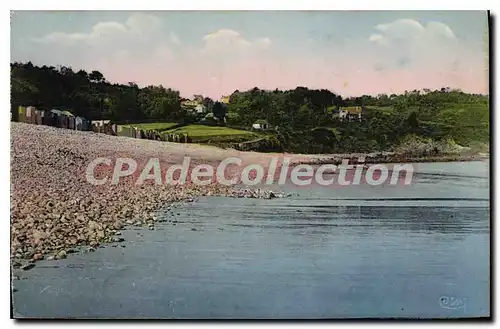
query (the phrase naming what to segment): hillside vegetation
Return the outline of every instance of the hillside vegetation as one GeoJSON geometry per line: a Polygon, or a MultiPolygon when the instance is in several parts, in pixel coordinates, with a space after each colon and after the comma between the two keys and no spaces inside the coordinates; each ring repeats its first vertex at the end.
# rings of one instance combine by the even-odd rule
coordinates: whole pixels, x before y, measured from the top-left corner
{"type": "Polygon", "coordinates": [[[245,91],[235,91],[230,95],[228,104],[223,104],[204,96],[203,103],[218,121],[212,119],[211,126],[197,125],[201,118],[181,105],[183,99],[178,91],[160,86],[148,86],[141,88],[136,83],[122,84],[110,84],[99,71],[74,71],[68,67],[55,68],[46,66],[38,67],[28,63],[12,63],[11,68],[11,109],[14,113],[19,105],[32,105],[42,109],[63,109],[92,120],[108,119],[121,123],[137,122],[142,129],[156,130],[165,133],[186,133],[197,143],[219,143],[225,146],[234,146],[240,143],[259,140],[259,150],[276,150],[305,153],[338,153],[383,151],[396,149],[410,138],[420,141],[455,144],[481,151],[489,150],[490,129],[489,95],[470,94],[444,87],[438,90],[413,90],[398,94],[344,98],[326,89],[316,90],[300,87],[290,90],[263,90],[256,88],[245,91]],[[339,107],[363,106],[362,120],[340,120],[338,114],[339,107]],[[251,130],[252,125],[257,122],[267,123],[265,131],[257,132],[251,130]]]}
{"type": "Polygon", "coordinates": [[[247,141],[258,138],[258,134],[249,131],[234,129],[226,127],[198,125],[193,124],[170,130],[167,130],[166,133],[186,134],[190,137],[192,142],[197,143],[234,143],[247,141]]]}

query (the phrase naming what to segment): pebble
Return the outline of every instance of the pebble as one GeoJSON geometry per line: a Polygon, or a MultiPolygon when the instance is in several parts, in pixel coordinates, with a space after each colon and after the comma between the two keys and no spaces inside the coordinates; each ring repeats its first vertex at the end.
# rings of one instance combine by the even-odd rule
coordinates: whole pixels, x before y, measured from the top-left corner
{"type": "Polygon", "coordinates": [[[62,250],[61,251],[57,253],[57,259],[64,259],[68,256],[67,255],[66,251],[62,250]]]}
{"type": "Polygon", "coordinates": [[[44,259],[44,256],[41,254],[36,254],[33,256],[33,260],[40,260],[44,259]]]}

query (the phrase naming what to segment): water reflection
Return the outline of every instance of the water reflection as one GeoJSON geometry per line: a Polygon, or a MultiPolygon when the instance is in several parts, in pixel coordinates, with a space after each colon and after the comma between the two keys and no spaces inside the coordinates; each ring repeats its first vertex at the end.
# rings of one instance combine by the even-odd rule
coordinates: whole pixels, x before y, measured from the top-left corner
{"type": "MultiPolygon", "coordinates": [[[[429,234],[437,233],[455,239],[460,239],[464,234],[475,233],[489,233],[488,219],[489,215],[489,208],[479,206],[464,207],[429,206],[425,207],[413,206],[316,206],[267,204],[263,203],[256,208],[255,201],[238,200],[238,204],[228,208],[234,209],[230,216],[227,212],[217,220],[218,225],[248,229],[271,230],[281,230],[281,234],[339,234],[339,232],[363,236],[371,233],[400,231],[429,234]]],[[[202,213],[214,208],[213,199],[207,199],[194,204],[190,209],[190,213],[182,217],[193,218],[198,222],[213,223],[213,215],[204,217],[202,213]]],[[[227,207],[217,207],[223,211],[227,207]]],[[[228,204],[233,200],[226,200],[228,204]]]]}

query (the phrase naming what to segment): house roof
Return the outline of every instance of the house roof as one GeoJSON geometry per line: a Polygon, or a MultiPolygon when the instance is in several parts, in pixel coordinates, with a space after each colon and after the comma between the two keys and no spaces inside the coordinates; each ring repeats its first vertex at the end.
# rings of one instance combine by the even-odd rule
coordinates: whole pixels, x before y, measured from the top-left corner
{"type": "Polygon", "coordinates": [[[258,120],[257,120],[253,123],[256,124],[265,124],[269,125],[270,124],[266,121],[268,120],[260,119],[258,120]]]}
{"type": "Polygon", "coordinates": [[[186,106],[193,106],[193,107],[198,105],[202,103],[197,102],[199,101],[193,100],[188,100],[190,99],[186,100],[185,100],[181,102],[181,105],[186,106]]]}
{"type": "Polygon", "coordinates": [[[343,110],[350,114],[361,114],[362,112],[362,107],[360,106],[351,106],[349,107],[341,107],[340,110],[343,110]]]}

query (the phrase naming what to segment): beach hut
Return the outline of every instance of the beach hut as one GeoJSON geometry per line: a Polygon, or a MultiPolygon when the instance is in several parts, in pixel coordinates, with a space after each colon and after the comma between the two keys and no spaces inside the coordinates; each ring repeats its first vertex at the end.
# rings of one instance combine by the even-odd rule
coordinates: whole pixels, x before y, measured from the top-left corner
{"type": "Polygon", "coordinates": [[[43,121],[45,111],[36,109],[35,112],[35,124],[39,125],[43,125],[44,124],[43,121]]]}
{"type": "Polygon", "coordinates": [[[91,120],[85,119],[84,122],[85,126],[87,131],[92,131],[92,127],[91,120]]]}
{"type": "Polygon", "coordinates": [[[75,119],[74,115],[70,112],[66,110],[61,112],[62,115],[65,116],[66,120],[66,124],[65,128],[74,130],[75,128],[75,119]]]}
{"type": "Polygon", "coordinates": [[[62,113],[60,110],[52,109],[50,112],[52,124],[50,125],[56,127],[61,127],[63,126],[62,121],[64,120],[60,117],[62,117],[62,113]]]}
{"type": "Polygon", "coordinates": [[[26,122],[26,108],[22,106],[19,106],[18,109],[18,121],[21,122],[26,122]]]}
{"type": "Polygon", "coordinates": [[[68,123],[68,129],[76,130],[74,129],[76,129],[76,125],[75,118],[76,117],[70,116],[67,117],[68,123]]]}
{"type": "Polygon", "coordinates": [[[92,130],[91,127],[90,121],[82,117],[75,117],[75,129],[78,130],[83,131],[87,131],[92,130]]]}
{"type": "Polygon", "coordinates": [[[68,117],[61,112],[61,114],[57,116],[58,123],[57,127],[67,129],[68,127],[68,117]]]}
{"type": "Polygon", "coordinates": [[[91,122],[92,128],[92,130],[97,133],[99,133],[99,123],[98,125],[97,121],[93,121],[91,122]]]}
{"type": "Polygon", "coordinates": [[[36,108],[32,106],[28,106],[26,109],[26,123],[36,124],[36,108]]]}
{"type": "Polygon", "coordinates": [[[81,117],[75,117],[75,129],[78,130],[84,130],[83,127],[83,118],[81,117]]]}
{"type": "Polygon", "coordinates": [[[47,111],[44,118],[44,125],[52,126],[56,126],[57,122],[57,114],[52,111],[54,110],[49,110],[51,111],[47,111]]]}
{"type": "Polygon", "coordinates": [[[141,136],[141,129],[137,128],[138,127],[134,127],[135,133],[135,138],[139,139],[143,138],[141,136]]]}
{"type": "Polygon", "coordinates": [[[110,120],[95,120],[93,121],[92,122],[92,127],[94,132],[101,133],[107,133],[108,129],[110,129],[110,120]]]}

